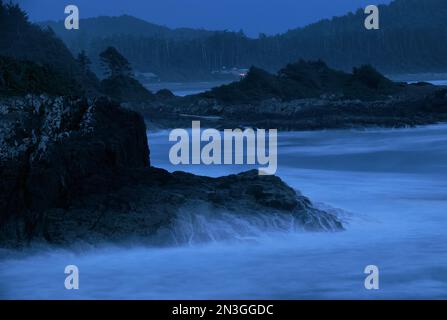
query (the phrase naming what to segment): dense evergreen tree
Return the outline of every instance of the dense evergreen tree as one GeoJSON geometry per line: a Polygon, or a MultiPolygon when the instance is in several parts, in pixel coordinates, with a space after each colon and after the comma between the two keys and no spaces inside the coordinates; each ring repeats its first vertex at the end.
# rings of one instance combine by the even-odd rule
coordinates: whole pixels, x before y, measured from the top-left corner
{"type": "Polygon", "coordinates": [[[77,61],[80,67],[83,72],[87,72],[88,71],[91,64],[91,61],[83,49],[78,55],[77,57],[77,61]]]}
{"type": "Polygon", "coordinates": [[[120,102],[127,101],[133,102],[146,101],[153,98],[153,94],[141,85],[137,80],[133,78],[133,73],[130,64],[125,57],[118,52],[114,47],[108,47],[107,49],[100,53],[100,57],[103,64],[106,69],[107,78],[101,81],[102,92],[120,102]]]}
{"type": "Polygon", "coordinates": [[[132,69],[128,60],[122,55],[113,47],[108,47],[107,49],[100,53],[101,62],[106,70],[106,74],[111,77],[124,76],[132,76],[132,69]]]}
{"type": "Polygon", "coordinates": [[[29,94],[46,94],[58,96],[77,96],[83,93],[80,85],[74,80],[58,72],[46,65],[40,65],[30,61],[24,61],[15,59],[10,57],[0,56],[0,94],[8,96],[19,96],[29,94]]]}
{"type": "MultiPolygon", "coordinates": [[[[26,61],[34,63],[32,68],[30,63],[26,65],[37,72],[36,66],[40,67],[39,71],[48,70],[53,75],[61,75],[71,83],[77,82],[84,92],[88,94],[98,94],[99,82],[96,75],[86,69],[81,68],[70,51],[65,45],[63,41],[58,38],[51,28],[47,28],[43,29],[39,26],[29,22],[27,15],[17,4],[10,3],[5,3],[0,0],[0,55],[12,58],[18,61],[26,61]]],[[[71,93],[77,94],[78,90],[71,93]]],[[[67,83],[65,80],[60,83],[67,83]]],[[[56,93],[61,90],[55,90],[56,93]]],[[[28,87],[25,83],[24,87],[28,87]]]]}

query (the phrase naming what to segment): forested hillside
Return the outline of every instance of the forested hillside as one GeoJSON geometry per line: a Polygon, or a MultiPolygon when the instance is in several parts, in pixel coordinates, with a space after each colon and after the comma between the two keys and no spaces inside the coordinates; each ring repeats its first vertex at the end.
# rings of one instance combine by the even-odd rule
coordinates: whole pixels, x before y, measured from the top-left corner
{"type": "Polygon", "coordinates": [[[21,10],[19,6],[10,4],[5,4],[0,0],[0,55],[11,56],[21,59],[30,60],[37,63],[52,65],[56,68],[67,70],[74,66],[74,59],[71,53],[60,39],[50,30],[42,30],[39,26],[29,23],[26,13],[21,10]]]}
{"type": "Polygon", "coordinates": [[[83,70],[70,51],[51,29],[43,29],[37,25],[30,23],[26,14],[18,5],[6,3],[0,0],[0,84],[2,93],[17,94],[27,91],[36,93],[43,92],[58,94],[74,94],[83,93],[92,94],[96,93],[99,87],[99,82],[95,75],[88,70],[83,70]]]}
{"type": "Polygon", "coordinates": [[[26,13],[17,5],[9,3],[5,4],[0,0],[0,96],[21,96],[29,94],[39,94],[94,97],[105,95],[119,102],[126,101],[144,101],[153,98],[152,94],[137,81],[134,77],[131,64],[113,47],[108,48],[98,55],[108,76],[100,82],[96,76],[90,69],[91,61],[82,50],[75,58],[65,45],[50,29],[44,31],[40,27],[29,22],[26,13]]]}
{"type": "Polygon", "coordinates": [[[173,30],[155,25],[127,16],[112,18],[98,18],[82,20],[80,31],[66,31],[63,27],[63,22],[48,23],[74,52],[85,49],[93,61],[95,70],[99,70],[97,56],[99,52],[110,46],[116,47],[132,64],[136,70],[144,72],[153,72],[165,80],[172,79],[193,80],[210,78],[214,72],[226,68],[247,68],[253,65],[271,71],[276,71],[285,64],[302,59],[310,60],[321,59],[334,68],[349,71],[356,65],[370,64],[383,73],[447,72],[447,0],[396,0],[389,5],[380,6],[380,30],[366,30],[363,26],[365,15],[362,9],[344,16],[321,21],[303,28],[292,30],[284,34],[273,36],[260,35],[257,39],[248,38],[241,32],[211,32],[202,30],[180,29],[173,30]]]}
{"type": "Polygon", "coordinates": [[[304,28],[291,31],[280,37],[282,59],[307,58],[321,58],[331,66],[343,69],[349,69],[356,65],[367,63],[371,64],[382,72],[391,73],[426,72],[447,71],[447,56],[447,0],[396,0],[388,6],[380,6],[380,30],[369,31],[362,27],[365,16],[362,9],[353,14],[349,14],[343,17],[322,21],[304,28]]]}

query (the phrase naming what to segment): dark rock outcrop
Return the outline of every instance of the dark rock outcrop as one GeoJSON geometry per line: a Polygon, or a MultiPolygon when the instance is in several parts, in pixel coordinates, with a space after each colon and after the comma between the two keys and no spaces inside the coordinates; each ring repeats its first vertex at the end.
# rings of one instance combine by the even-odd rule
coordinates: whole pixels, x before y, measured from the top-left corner
{"type": "Polygon", "coordinates": [[[0,221],[2,225],[11,219],[24,224],[25,233],[32,233],[35,226],[39,224],[40,212],[52,206],[66,207],[85,185],[85,180],[92,177],[112,174],[116,170],[127,168],[140,168],[149,166],[149,153],[144,122],[138,114],[118,107],[103,99],[93,101],[54,99],[28,97],[24,99],[12,99],[1,102],[0,171],[0,221]]]}
{"type": "Polygon", "coordinates": [[[103,93],[110,97],[118,102],[130,102],[134,103],[141,102],[150,101],[154,99],[154,95],[149,91],[139,82],[135,79],[129,76],[118,76],[105,79],[101,81],[101,89],[103,93]]]}
{"type": "Polygon", "coordinates": [[[225,104],[213,98],[206,98],[198,96],[176,97],[166,101],[159,101],[131,107],[157,126],[162,127],[191,127],[191,120],[200,120],[203,127],[232,128],[240,127],[275,128],[282,130],[313,130],[375,127],[394,128],[433,124],[447,121],[447,88],[438,86],[418,84],[414,85],[403,85],[402,91],[392,96],[377,100],[365,101],[354,99],[347,99],[329,95],[324,95],[318,98],[310,98],[285,101],[275,98],[244,103],[225,104]]]}
{"type": "MultiPolygon", "coordinates": [[[[268,176],[260,176],[255,171],[219,178],[202,177],[180,172],[170,173],[162,169],[151,168],[147,169],[127,171],[124,175],[109,177],[94,181],[88,180],[91,190],[80,197],[83,201],[76,201],[68,209],[58,208],[49,209],[45,213],[45,220],[34,237],[41,237],[52,243],[69,244],[82,240],[91,243],[99,243],[106,240],[117,242],[134,238],[146,242],[160,244],[172,244],[189,242],[193,236],[198,241],[225,238],[228,231],[223,228],[214,232],[208,230],[206,221],[214,221],[223,224],[241,220],[253,223],[261,229],[289,231],[293,230],[326,231],[342,230],[343,226],[336,216],[314,208],[309,200],[288,187],[278,177],[268,176]]],[[[247,230],[238,230],[237,222],[230,230],[240,236],[247,236],[247,230]]]]}
{"type": "MultiPolygon", "coordinates": [[[[342,229],[342,225],[335,216],[314,208],[308,199],[298,194],[275,176],[259,176],[256,171],[219,178],[202,177],[180,172],[173,173],[150,167],[148,146],[144,121],[137,113],[124,109],[105,99],[89,100],[52,99],[27,97],[26,99],[11,99],[0,102],[1,123],[0,150],[0,245],[22,245],[37,239],[60,244],[71,244],[79,240],[95,243],[108,240],[121,241],[134,237],[148,239],[156,238],[163,243],[188,241],[191,236],[179,235],[178,223],[184,218],[200,211],[211,219],[219,219],[230,214],[236,219],[243,217],[250,219],[262,217],[272,222],[276,216],[282,221],[290,221],[294,228],[313,230],[333,230],[342,229]]],[[[280,228],[286,229],[292,226],[283,223],[280,228]]]]}

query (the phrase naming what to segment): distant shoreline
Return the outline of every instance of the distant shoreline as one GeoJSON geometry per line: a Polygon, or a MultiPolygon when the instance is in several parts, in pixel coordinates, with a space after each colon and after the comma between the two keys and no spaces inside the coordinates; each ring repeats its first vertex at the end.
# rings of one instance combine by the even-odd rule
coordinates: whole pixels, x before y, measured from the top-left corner
{"type": "Polygon", "coordinates": [[[447,73],[410,73],[406,74],[393,74],[385,75],[385,76],[394,81],[401,82],[407,82],[411,83],[418,82],[428,82],[436,85],[440,85],[439,83],[440,81],[444,82],[444,85],[447,85],[447,73]]]}

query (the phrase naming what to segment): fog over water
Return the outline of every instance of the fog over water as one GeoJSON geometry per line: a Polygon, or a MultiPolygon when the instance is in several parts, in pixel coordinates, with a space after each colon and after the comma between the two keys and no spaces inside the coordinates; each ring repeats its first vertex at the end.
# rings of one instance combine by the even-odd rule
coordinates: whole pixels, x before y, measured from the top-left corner
{"type": "MultiPolygon", "coordinates": [[[[313,299],[318,298],[447,298],[447,157],[447,124],[408,129],[384,129],[280,133],[279,138],[278,175],[321,206],[337,208],[345,221],[346,231],[333,233],[311,233],[270,230],[256,230],[256,225],[248,220],[246,237],[240,233],[229,239],[169,248],[149,248],[137,245],[122,247],[79,248],[75,250],[35,249],[21,253],[1,252],[0,269],[0,298],[88,298],[160,299],[257,298],[313,299]],[[76,264],[80,270],[80,291],[64,290],[64,267],[69,264],[76,264]],[[380,268],[380,290],[368,291],[364,289],[364,267],[372,263],[380,268]]],[[[168,161],[168,131],[149,134],[153,165],[172,170],[180,169],[203,175],[217,176],[242,171],[246,168],[231,166],[203,166],[173,167],[168,161]]],[[[207,221],[209,233],[222,227],[213,224],[222,224],[231,233],[232,224],[228,221],[207,221]]]]}

